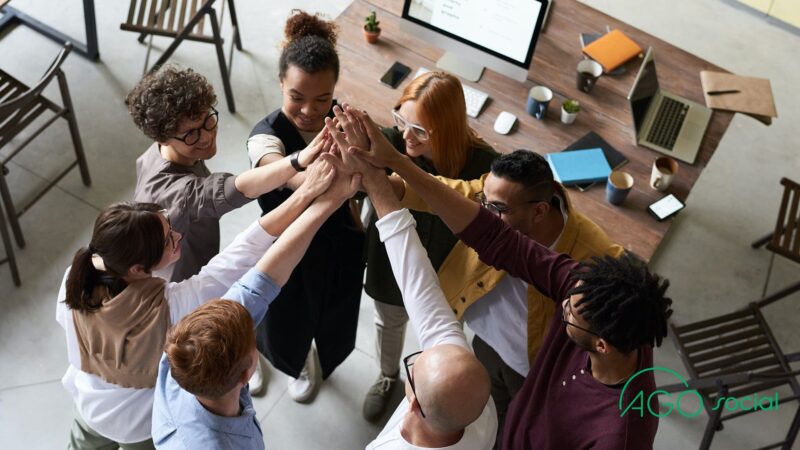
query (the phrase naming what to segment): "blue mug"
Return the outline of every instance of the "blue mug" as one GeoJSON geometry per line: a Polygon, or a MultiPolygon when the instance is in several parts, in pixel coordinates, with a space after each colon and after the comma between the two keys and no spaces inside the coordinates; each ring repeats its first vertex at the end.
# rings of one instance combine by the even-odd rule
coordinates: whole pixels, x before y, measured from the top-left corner
{"type": "Polygon", "coordinates": [[[613,205],[621,205],[629,193],[632,189],[634,183],[634,179],[632,175],[623,171],[612,171],[608,178],[606,186],[606,200],[613,205]]]}
{"type": "Polygon", "coordinates": [[[546,116],[547,108],[553,97],[553,93],[549,88],[542,86],[536,86],[531,88],[528,95],[526,109],[529,114],[542,121],[546,116]]]}

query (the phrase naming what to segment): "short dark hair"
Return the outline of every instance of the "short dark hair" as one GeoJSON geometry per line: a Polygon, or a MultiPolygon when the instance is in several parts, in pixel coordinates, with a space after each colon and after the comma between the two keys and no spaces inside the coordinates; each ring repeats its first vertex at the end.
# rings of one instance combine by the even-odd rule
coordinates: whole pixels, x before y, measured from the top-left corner
{"type": "Polygon", "coordinates": [[[181,69],[176,66],[169,65],[147,75],[131,90],[126,99],[129,112],[135,124],[144,134],[158,142],[165,142],[176,135],[182,119],[196,120],[208,112],[218,102],[214,90],[205,77],[189,68],[181,69]]]}
{"type": "Polygon", "coordinates": [[[253,321],[248,311],[242,304],[230,300],[216,299],[202,305],[183,318],[168,332],[165,349],[173,377],[183,389],[195,395],[212,398],[218,398],[235,387],[243,372],[249,369],[252,363],[251,354],[256,345],[256,339],[253,321]]]}
{"type": "Polygon", "coordinates": [[[609,256],[595,257],[589,262],[580,264],[573,272],[573,279],[584,282],[569,291],[570,295],[583,293],[583,298],[574,304],[581,315],[589,324],[592,330],[623,353],[628,353],[645,345],[660,346],[663,338],[667,335],[668,326],[667,320],[672,313],[672,300],[664,295],[670,282],[651,272],[641,259],[627,252],[618,258],[609,256]]]}
{"type": "Polygon", "coordinates": [[[546,201],[552,200],[554,193],[554,178],[549,165],[544,157],[530,150],[518,149],[509,154],[505,154],[494,160],[491,165],[491,173],[497,176],[522,185],[533,193],[537,198],[546,201]]]}
{"type": "Polygon", "coordinates": [[[74,256],[66,282],[66,304],[71,309],[89,313],[100,309],[102,303],[92,295],[95,287],[103,285],[109,288],[112,295],[116,295],[127,286],[123,279],[131,267],[137,264],[142,264],[145,272],[149,272],[162,258],[166,242],[162,221],[159,216],[160,206],[152,203],[124,202],[111,205],[103,210],[96,219],[89,246],[79,249],[74,256]],[[106,269],[102,271],[95,269],[92,258],[96,254],[101,258],[106,269]]]}
{"type": "Polygon", "coordinates": [[[286,38],[279,60],[279,79],[283,81],[289,66],[295,66],[310,74],[315,74],[329,69],[333,72],[337,81],[339,74],[339,59],[335,47],[337,36],[337,27],[335,23],[322,19],[318,14],[312,15],[300,10],[295,9],[286,21],[284,33],[286,38]]]}

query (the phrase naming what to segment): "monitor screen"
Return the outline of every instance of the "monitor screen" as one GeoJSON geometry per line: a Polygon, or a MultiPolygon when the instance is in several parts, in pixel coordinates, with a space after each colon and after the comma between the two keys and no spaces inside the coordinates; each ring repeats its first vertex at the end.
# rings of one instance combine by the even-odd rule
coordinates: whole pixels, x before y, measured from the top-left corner
{"type": "Polygon", "coordinates": [[[653,99],[658,92],[659,88],[654,58],[651,49],[649,49],[640,69],[640,71],[629,94],[628,99],[630,100],[635,129],[638,133],[642,126],[650,104],[653,99]]]}
{"type": "Polygon", "coordinates": [[[405,0],[403,18],[442,34],[524,68],[529,67],[541,23],[543,3],[536,0],[405,0]]]}

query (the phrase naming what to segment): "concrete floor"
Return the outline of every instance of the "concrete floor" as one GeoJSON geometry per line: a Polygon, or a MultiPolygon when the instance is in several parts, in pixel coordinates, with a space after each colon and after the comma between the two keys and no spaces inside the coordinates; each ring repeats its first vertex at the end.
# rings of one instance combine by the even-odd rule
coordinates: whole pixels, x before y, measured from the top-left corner
{"type": "MultiPolygon", "coordinates": [[[[768,252],[750,250],[749,243],[772,228],[778,205],[782,175],[798,179],[800,138],[794,127],[800,121],[796,77],[800,70],[800,36],[765,22],[764,18],[720,0],[586,0],[591,5],[734,72],[771,78],[780,116],[770,128],[744,116],[737,116],[653,261],[653,268],[670,279],[676,323],[685,323],[732,310],[759,297],[769,258],[768,252]]],[[[54,320],[55,297],[61,277],[75,250],[88,242],[92,223],[101,207],[131,197],[135,179],[134,160],[150,143],[131,123],[122,100],[140,76],[146,48],[135,42],[135,34],[119,31],[118,24],[127,12],[126,2],[96,2],[101,61],[93,64],[74,54],[64,64],[93,178],[92,188],[84,187],[74,171],[21,219],[29,246],[17,252],[24,285],[14,289],[7,266],[0,266],[0,446],[9,449],[61,449],[66,443],[73,412],[72,402],[59,383],[66,366],[64,334],[54,320]]],[[[218,67],[207,46],[193,43],[183,44],[171,59],[207,75],[220,96],[219,154],[208,164],[212,170],[240,172],[248,167],[243,143],[253,123],[278,106],[277,59],[284,18],[296,6],[335,17],[350,1],[295,0],[281,3],[239,0],[238,8],[245,51],[234,55],[232,81],[238,112],[231,116],[225,107],[218,67]]],[[[360,417],[362,398],[377,371],[373,355],[372,301],[365,297],[361,309],[357,349],[324,385],[312,405],[297,405],[286,394],[285,376],[270,370],[268,396],[255,400],[268,448],[315,449],[361,449],[380,430],[360,417]]],[[[72,148],[65,123],[52,126],[10,165],[11,190],[19,203],[45,179],[51,178],[72,148]]],[[[0,40],[0,67],[29,83],[39,78],[59,46],[26,28],[17,27],[0,40]]],[[[734,422],[716,437],[714,448],[754,448],[779,440],[797,408],[792,404],[734,422]]],[[[14,0],[13,5],[76,36],[83,36],[80,2],[14,0]]],[[[704,416],[692,420],[673,415],[661,421],[655,447],[659,449],[695,448],[705,424],[704,416]]],[[[800,335],[792,331],[799,316],[798,294],[766,309],[766,315],[786,352],[800,350],[800,335]]],[[[224,244],[258,214],[257,206],[253,204],[227,215],[222,221],[224,244]]],[[[777,258],[770,288],[776,288],[798,277],[798,266],[777,258]]],[[[656,351],[656,364],[685,373],[670,342],[656,351]]],[[[166,41],[156,39],[156,47],[163,49],[166,41]]],[[[407,350],[417,345],[409,336],[407,350]]],[[[55,98],[55,89],[46,91],[55,98]]]]}

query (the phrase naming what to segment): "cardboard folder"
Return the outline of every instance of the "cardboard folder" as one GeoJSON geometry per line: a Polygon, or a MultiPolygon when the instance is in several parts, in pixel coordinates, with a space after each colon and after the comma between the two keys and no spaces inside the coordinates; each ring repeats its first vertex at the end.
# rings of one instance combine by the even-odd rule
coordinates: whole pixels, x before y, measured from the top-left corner
{"type": "Polygon", "coordinates": [[[626,35],[618,30],[613,30],[587,45],[583,48],[583,52],[588,56],[602,65],[606,73],[611,72],[629,60],[642,53],[642,48],[626,35]]]}
{"type": "Polygon", "coordinates": [[[710,108],[744,113],[758,120],[767,125],[771,125],[771,118],[778,117],[769,80],[764,78],[746,77],[727,73],[708,71],[701,71],[700,74],[706,105],[710,108]]]}

